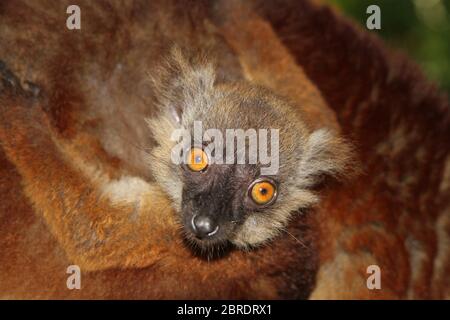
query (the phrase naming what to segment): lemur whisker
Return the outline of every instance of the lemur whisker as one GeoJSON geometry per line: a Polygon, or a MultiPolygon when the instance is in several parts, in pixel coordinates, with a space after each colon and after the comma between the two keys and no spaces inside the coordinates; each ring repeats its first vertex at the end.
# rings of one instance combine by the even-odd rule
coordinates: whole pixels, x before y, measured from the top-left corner
{"type": "Polygon", "coordinates": [[[285,229],[282,230],[294,239],[294,240],[300,244],[305,248],[309,250],[310,249],[305,243],[300,240],[287,230],[285,229]]]}

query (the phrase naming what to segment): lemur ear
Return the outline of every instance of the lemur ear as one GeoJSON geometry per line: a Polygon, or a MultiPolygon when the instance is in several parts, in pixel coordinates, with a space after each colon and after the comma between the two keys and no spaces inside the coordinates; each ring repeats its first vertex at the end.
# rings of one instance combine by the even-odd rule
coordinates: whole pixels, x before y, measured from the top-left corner
{"type": "Polygon", "coordinates": [[[190,106],[208,107],[203,105],[208,99],[215,82],[215,74],[213,64],[208,61],[205,54],[190,54],[188,50],[183,50],[178,47],[173,47],[170,51],[167,58],[159,67],[156,73],[156,76],[152,78],[156,93],[155,95],[158,99],[162,109],[169,111],[171,118],[175,123],[180,124],[184,114],[190,106]]]}
{"type": "Polygon", "coordinates": [[[352,145],[336,133],[326,129],[318,129],[311,133],[305,145],[301,156],[298,174],[298,183],[300,188],[310,188],[322,181],[323,177],[330,176],[337,178],[346,178],[355,174],[359,171],[359,167],[356,162],[352,145]]]}

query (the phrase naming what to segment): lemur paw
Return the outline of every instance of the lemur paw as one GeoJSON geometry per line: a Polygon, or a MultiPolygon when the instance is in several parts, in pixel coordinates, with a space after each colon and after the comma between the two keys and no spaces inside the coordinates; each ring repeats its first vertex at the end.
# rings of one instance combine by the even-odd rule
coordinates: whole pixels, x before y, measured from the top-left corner
{"type": "Polygon", "coordinates": [[[18,96],[23,96],[27,98],[36,98],[40,96],[41,91],[39,87],[35,84],[29,81],[24,81],[23,85],[18,77],[9,69],[4,61],[0,60],[0,94],[8,93],[12,95],[18,96]]]}

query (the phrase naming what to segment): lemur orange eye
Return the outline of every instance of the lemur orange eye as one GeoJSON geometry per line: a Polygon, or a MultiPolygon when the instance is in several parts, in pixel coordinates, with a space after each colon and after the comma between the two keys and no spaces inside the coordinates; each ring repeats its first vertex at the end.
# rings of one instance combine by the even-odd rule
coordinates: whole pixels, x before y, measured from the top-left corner
{"type": "Polygon", "coordinates": [[[265,180],[256,180],[253,184],[250,189],[250,195],[252,199],[256,204],[261,205],[267,205],[271,203],[275,200],[277,193],[276,186],[272,182],[265,180]]]}
{"type": "Polygon", "coordinates": [[[197,172],[202,171],[206,169],[208,165],[208,158],[205,152],[200,148],[193,148],[189,151],[187,165],[188,166],[190,170],[197,172]]]}

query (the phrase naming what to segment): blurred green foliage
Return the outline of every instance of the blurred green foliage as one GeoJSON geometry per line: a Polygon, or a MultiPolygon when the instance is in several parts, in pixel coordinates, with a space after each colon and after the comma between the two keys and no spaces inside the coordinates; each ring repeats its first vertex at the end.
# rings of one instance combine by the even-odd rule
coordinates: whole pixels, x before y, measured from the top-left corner
{"type": "Polygon", "coordinates": [[[381,10],[381,30],[374,30],[371,32],[377,32],[391,47],[400,48],[414,58],[423,68],[430,78],[438,82],[443,89],[450,93],[450,0],[325,0],[337,7],[346,14],[364,26],[368,17],[366,10],[369,5],[378,5],[381,10]]]}

